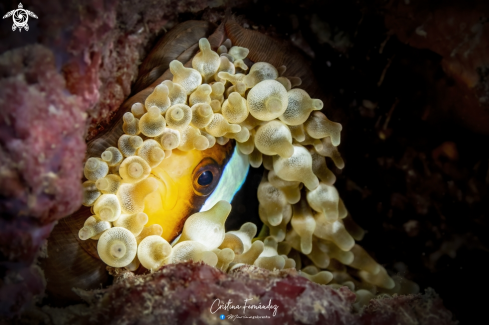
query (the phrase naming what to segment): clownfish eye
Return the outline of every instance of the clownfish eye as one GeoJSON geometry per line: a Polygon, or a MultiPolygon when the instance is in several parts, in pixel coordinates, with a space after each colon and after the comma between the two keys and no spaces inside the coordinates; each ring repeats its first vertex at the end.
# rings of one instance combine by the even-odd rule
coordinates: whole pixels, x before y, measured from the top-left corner
{"type": "Polygon", "coordinates": [[[219,182],[221,176],[222,170],[221,166],[212,158],[206,157],[196,166],[193,172],[193,183],[194,191],[200,196],[207,196],[211,194],[214,190],[219,182]]]}
{"type": "Polygon", "coordinates": [[[211,171],[209,170],[205,170],[207,171],[202,172],[199,177],[197,183],[202,186],[207,186],[212,183],[213,179],[213,175],[211,171]]]}

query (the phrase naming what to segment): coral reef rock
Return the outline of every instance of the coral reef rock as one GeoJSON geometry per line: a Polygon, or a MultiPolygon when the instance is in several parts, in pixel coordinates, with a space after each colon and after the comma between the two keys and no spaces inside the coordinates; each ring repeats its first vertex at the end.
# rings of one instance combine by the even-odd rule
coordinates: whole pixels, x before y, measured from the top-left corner
{"type": "Polygon", "coordinates": [[[441,301],[435,293],[429,290],[424,294],[397,296],[373,299],[364,309],[354,312],[355,294],[346,287],[337,289],[317,284],[297,274],[295,270],[270,271],[251,266],[244,266],[227,274],[202,263],[185,262],[165,266],[157,272],[147,275],[135,275],[127,270],[117,274],[115,284],[107,289],[77,292],[89,305],[70,306],[66,309],[46,307],[36,313],[32,312],[30,316],[44,317],[44,322],[81,324],[94,322],[108,324],[214,324],[219,323],[254,324],[258,323],[277,324],[452,324],[451,313],[443,307],[441,301]],[[250,305],[272,306],[270,308],[254,309],[250,305]],[[248,307],[243,313],[243,308],[246,298],[248,307]]]}

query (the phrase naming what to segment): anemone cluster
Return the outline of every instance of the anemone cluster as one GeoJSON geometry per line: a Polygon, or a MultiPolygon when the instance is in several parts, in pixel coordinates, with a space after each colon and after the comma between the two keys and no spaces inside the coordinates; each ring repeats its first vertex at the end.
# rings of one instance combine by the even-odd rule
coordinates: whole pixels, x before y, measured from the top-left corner
{"type": "Polygon", "coordinates": [[[93,216],[88,218],[79,233],[80,240],[96,239],[99,256],[107,265],[135,270],[141,265],[152,272],[166,264],[189,260],[202,261],[226,272],[244,264],[270,269],[297,268],[304,277],[321,284],[349,287],[357,293],[360,301],[371,298],[380,287],[385,292],[415,291],[413,284],[388,275],[385,269],[354,241],[363,239],[364,231],[354,223],[334,186],[335,176],[327,167],[325,157],[329,157],[338,168],[345,166],[337,148],[340,143],[341,124],[330,121],[321,111],[323,104],[321,100],[312,98],[300,87],[300,79],[283,77],[285,67],[277,68],[267,62],[256,62],[249,68],[245,62],[249,49],[232,45],[228,39],[215,53],[206,38],[199,41],[200,52],[192,59],[192,69],[175,60],[170,63],[173,80],[167,80],[158,85],[143,103],[136,103],[123,117],[123,134],[118,141],[118,147],[109,147],[100,156],[87,159],[84,169],[83,204],[92,207],[93,216]],[[239,151],[248,156],[252,167],[264,165],[265,173],[258,189],[259,215],[265,226],[257,238],[257,226],[246,222],[239,230],[225,232],[224,223],[231,210],[229,202],[220,201],[209,210],[191,215],[185,222],[181,236],[173,246],[161,237],[163,228],[156,224],[145,227],[149,217],[144,213],[145,197],[157,189],[158,183],[148,175],[176,149],[184,151],[209,149],[216,144],[224,144],[233,138],[239,151]]]}

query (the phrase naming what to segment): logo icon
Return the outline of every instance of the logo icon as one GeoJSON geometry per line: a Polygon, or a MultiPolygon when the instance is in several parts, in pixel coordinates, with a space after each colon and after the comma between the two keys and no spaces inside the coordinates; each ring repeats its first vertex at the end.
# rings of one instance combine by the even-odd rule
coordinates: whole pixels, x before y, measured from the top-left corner
{"type": "Polygon", "coordinates": [[[3,16],[3,19],[7,18],[11,16],[13,17],[13,20],[12,31],[16,31],[17,27],[20,33],[23,27],[27,32],[29,29],[29,27],[27,23],[28,21],[28,17],[30,16],[37,19],[38,17],[31,11],[24,9],[23,10],[23,5],[19,2],[18,8],[9,12],[3,16]]]}
{"type": "Polygon", "coordinates": [[[223,314],[221,314],[220,317],[221,320],[224,320],[225,319],[225,315],[223,314]]]}

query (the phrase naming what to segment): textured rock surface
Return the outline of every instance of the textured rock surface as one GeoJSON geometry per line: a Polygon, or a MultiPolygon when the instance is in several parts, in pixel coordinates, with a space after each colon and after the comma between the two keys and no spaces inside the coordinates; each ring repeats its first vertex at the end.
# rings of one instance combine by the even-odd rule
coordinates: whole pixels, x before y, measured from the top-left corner
{"type": "MultiPolygon", "coordinates": [[[[122,0],[89,1],[82,4],[74,0],[60,2],[36,0],[24,3],[25,8],[34,12],[39,18],[29,20],[30,32],[20,34],[11,32],[11,20],[2,20],[0,26],[0,106],[0,298],[14,296],[15,304],[2,304],[2,315],[14,315],[23,309],[30,301],[31,294],[21,294],[6,284],[17,272],[38,281],[37,274],[32,275],[28,268],[33,261],[43,241],[49,234],[55,221],[76,210],[81,202],[80,184],[85,147],[85,138],[90,138],[107,125],[112,115],[131,91],[131,84],[137,76],[138,66],[154,39],[166,28],[171,28],[176,21],[179,13],[196,11],[224,4],[220,2],[210,4],[206,1],[159,1],[157,5],[152,1],[135,2],[122,0]]],[[[1,13],[16,8],[18,2],[0,4],[1,13]]],[[[31,291],[38,293],[38,288],[33,286],[31,291]]]]}
{"type": "Polygon", "coordinates": [[[80,201],[80,164],[84,157],[85,143],[83,138],[86,115],[83,106],[78,98],[66,92],[64,79],[56,70],[53,53],[45,47],[38,44],[9,51],[0,56],[0,99],[2,108],[0,126],[0,246],[2,277],[0,284],[1,313],[7,314],[22,309],[34,294],[42,293],[39,274],[30,271],[29,266],[34,259],[43,241],[49,234],[55,221],[76,209],[80,201]],[[21,278],[23,283],[16,288],[12,279],[21,278]]]}
{"type": "Polygon", "coordinates": [[[327,286],[319,285],[297,275],[294,269],[273,272],[250,266],[241,267],[229,274],[225,274],[212,267],[197,263],[182,263],[166,266],[151,275],[134,276],[130,273],[120,274],[116,283],[108,289],[89,292],[78,291],[90,306],[81,305],[63,309],[44,307],[36,313],[32,312],[24,321],[34,321],[41,318],[47,323],[60,324],[64,323],[81,324],[90,323],[119,324],[292,324],[435,324],[452,324],[451,313],[444,308],[439,298],[432,292],[417,295],[389,297],[373,300],[362,313],[354,312],[352,305],[355,300],[355,295],[345,287],[335,290],[327,286]],[[278,306],[274,317],[274,309],[246,309],[245,314],[242,309],[217,310],[218,302],[225,305],[231,300],[234,306],[245,304],[244,300],[253,298],[246,305],[255,304],[278,306]],[[267,316],[270,318],[230,318],[231,314],[245,316],[267,316]],[[219,318],[221,314],[226,316],[225,321],[219,318]]]}
{"type": "Polygon", "coordinates": [[[6,52],[0,58],[0,71],[3,77],[0,81],[0,97],[2,102],[1,139],[1,151],[0,162],[2,167],[1,180],[1,207],[4,221],[8,216],[14,218],[36,218],[42,224],[47,224],[72,211],[80,200],[79,184],[80,174],[79,165],[84,156],[85,144],[83,138],[86,115],[82,104],[76,96],[67,94],[64,79],[57,73],[52,52],[42,45],[34,45],[6,52]]]}

